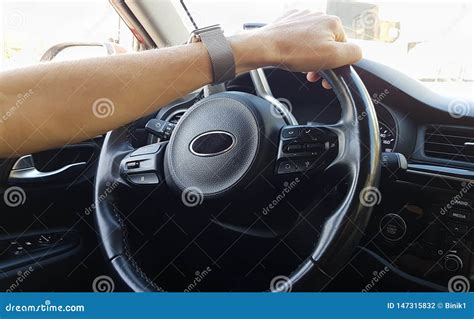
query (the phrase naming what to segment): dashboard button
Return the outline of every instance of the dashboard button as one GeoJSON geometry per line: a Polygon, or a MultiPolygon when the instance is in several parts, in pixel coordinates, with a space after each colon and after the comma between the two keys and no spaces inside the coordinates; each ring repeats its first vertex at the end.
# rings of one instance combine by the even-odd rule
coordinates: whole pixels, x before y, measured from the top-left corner
{"type": "Polygon", "coordinates": [[[386,239],[390,241],[397,241],[401,240],[404,236],[406,232],[407,228],[406,224],[403,218],[398,215],[392,213],[386,215],[381,219],[379,227],[382,235],[386,239]]]}
{"type": "Polygon", "coordinates": [[[468,226],[467,225],[463,225],[452,223],[448,223],[448,226],[452,233],[457,236],[461,236],[465,234],[468,230],[468,226]]]}
{"type": "Polygon", "coordinates": [[[461,269],[463,268],[463,263],[461,259],[456,255],[452,254],[448,254],[445,258],[443,264],[445,269],[450,272],[456,272],[461,269]]]}
{"type": "Polygon", "coordinates": [[[452,209],[448,212],[447,216],[453,219],[456,219],[460,221],[466,221],[470,220],[470,213],[466,211],[456,209],[452,209]]]}

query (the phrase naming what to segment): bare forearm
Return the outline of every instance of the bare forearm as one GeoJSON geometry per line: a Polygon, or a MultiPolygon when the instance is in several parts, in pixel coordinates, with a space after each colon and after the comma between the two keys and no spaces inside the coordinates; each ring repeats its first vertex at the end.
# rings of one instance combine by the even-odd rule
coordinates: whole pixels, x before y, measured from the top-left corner
{"type": "Polygon", "coordinates": [[[0,144],[0,156],[10,154],[19,155],[83,140],[117,127],[154,111],[157,107],[165,104],[211,81],[210,64],[204,47],[200,43],[192,45],[125,55],[84,60],[72,62],[50,63],[13,71],[2,74],[0,82],[0,137],[4,140],[0,144]]]}

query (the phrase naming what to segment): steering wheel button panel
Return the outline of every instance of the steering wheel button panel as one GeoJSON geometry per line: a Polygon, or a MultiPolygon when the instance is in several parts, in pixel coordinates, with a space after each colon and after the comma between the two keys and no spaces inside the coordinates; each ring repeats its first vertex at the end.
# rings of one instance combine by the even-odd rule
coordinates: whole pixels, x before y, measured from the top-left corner
{"type": "Polygon", "coordinates": [[[298,126],[284,127],[281,132],[281,137],[278,157],[277,158],[277,174],[283,174],[299,172],[304,172],[312,169],[319,168],[323,169],[337,157],[338,149],[338,136],[331,128],[323,126],[307,125],[298,126]],[[284,166],[288,164],[289,159],[296,165],[296,169],[284,169],[284,166]]]}
{"type": "Polygon", "coordinates": [[[144,146],[135,150],[123,158],[120,165],[120,172],[123,179],[129,183],[136,185],[149,185],[158,184],[164,180],[161,167],[162,167],[164,153],[168,142],[159,142],[161,143],[152,144],[144,146]]]}

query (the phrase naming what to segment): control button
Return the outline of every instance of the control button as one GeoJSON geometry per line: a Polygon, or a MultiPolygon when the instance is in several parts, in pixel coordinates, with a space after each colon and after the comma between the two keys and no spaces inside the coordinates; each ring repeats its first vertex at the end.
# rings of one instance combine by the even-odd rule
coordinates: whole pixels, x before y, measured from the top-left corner
{"type": "Polygon", "coordinates": [[[127,162],[126,164],[126,168],[129,169],[135,169],[140,167],[140,162],[138,161],[134,161],[132,162],[127,162]]]}
{"type": "Polygon", "coordinates": [[[443,263],[445,270],[449,271],[450,272],[456,272],[463,268],[463,263],[461,259],[457,255],[451,254],[447,254],[449,255],[446,255],[443,263]]]}
{"type": "Polygon", "coordinates": [[[287,152],[299,152],[303,150],[303,145],[299,144],[291,144],[287,146],[285,150],[287,152]]]}
{"type": "Polygon", "coordinates": [[[310,140],[317,141],[322,140],[323,135],[324,136],[323,132],[319,129],[315,128],[306,128],[304,129],[302,134],[305,139],[310,140]]]}
{"type": "Polygon", "coordinates": [[[457,208],[466,209],[468,210],[473,208],[473,202],[468,200],[462,199],[463,200],[457,199],[455,199],[453,205],[457,207],[457,208]]]}
{"type": "Polygon", "coordinates": [[[454,233],[454,235],[460,236],[464,235],[468,231],[468,227],[467,225],[463,225],[452,223],[448,223],[448,226],[450,230],[454,233]]]}
{"type": "Polygon", "coordinates": [[[297,167],[295,163],[288,161],[284,161],[280,163],[278,169],[278,174],[282,174],[293,173],[297,171],[297,167]]]}
{"type": "Polygon", "coordinates": [[[142,155],[152,154],[158,152],[161,146],[161,144],[157,143],[153,144],[152,144],[144,146],[140,148],[139,148],[130,154],[131,157],[142,155]]]}
{"type": "Polygon", "coordinates": [[[468,221],[470,218],[470,213],[466,211],[454,209],[452,209],[448,212],[447,216],[451,218],[456,219],[460,221],[468,221]]]}
{"type": "Polygon", "coordinates": [[[282,137],[285,138],[295,138],[299,136],[301,131],[300,128],[286,128],[282,130],[282,137]]]}
{"type": "Polygon", "coordinates": [[[325,149],[325,148],[324,144],[320,143],[309,143],[304,145],[305,149],[309,151],[321,151],[325,149]]]}
{"type": "Polygon", "coordinates": [[[38,239],[38,244],[43,245],[48,245],[52,243],[52,237],[49,235],[40,235],[38,239]]]}
{"type": "Polygon", "coordinates": [[[164,130],[165,135],[170,136],[173,130],[174,130],[174,126],[172,125],[168,125],[164,130]]]}
{"type": "Polygon", "coordinates": [[[381,220],[379,226],[381,233],[386,240],[393,241],[397,241],[401,240],[404,236],[406,232],[407,228],[406,224],[403,218],[398,215],[390,213],[384,216],[381,220]]]}
{"type": "Polygon", "coordinates": [[[299,160],[295,161],[296,166],[298,171],[306,171],[314,168],[316,161],[315,159],[305,159],[303,160],[299,160]]]}
{"type": "Polygon", "coordinates": [[[133,174],[129,175],[129,178],[132,183],[142,185],[158,184],[159,180],[158,176],[154,173],[145,173],[141,174],[133,174]]]}
{"type": "Polygon", "coordinates": [[[303,129],[302,136],[305,139],[309,141],[319,141],[324,142],[329,140],[332,135],[332,134],[320,128],[310,127],[306,127],[308,128],[303,129]]]}

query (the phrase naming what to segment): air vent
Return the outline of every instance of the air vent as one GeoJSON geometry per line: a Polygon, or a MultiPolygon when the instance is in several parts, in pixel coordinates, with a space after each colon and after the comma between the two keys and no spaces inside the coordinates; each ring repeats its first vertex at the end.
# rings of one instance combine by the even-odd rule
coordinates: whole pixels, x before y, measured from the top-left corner
{"type": "Polygon", "coordinates": [[[177,124],[183,115],[184,115],[185,111],[181,111],[174,113],[172,116],[167,119],[168,122],[175,124],[177,124]]]}
{"type": "Polygon", "coordinates": [[[424,151],[427,156],[445,159],[452,161],[464,162],[474,164],[474,130],[472,130],[456,127],[451,127],[430,125],[426,129],[424,151]]]}

